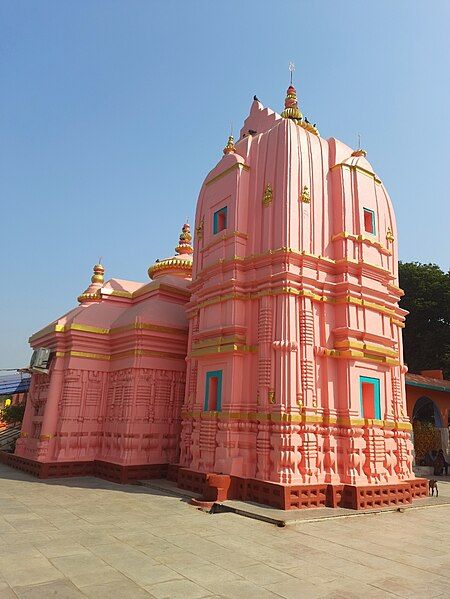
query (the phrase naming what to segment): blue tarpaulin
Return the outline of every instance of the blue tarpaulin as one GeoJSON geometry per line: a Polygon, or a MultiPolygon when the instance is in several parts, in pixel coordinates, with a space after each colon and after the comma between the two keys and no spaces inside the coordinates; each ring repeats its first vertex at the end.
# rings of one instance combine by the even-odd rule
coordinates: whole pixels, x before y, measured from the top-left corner
{"type": "Polygon", "coordinates": [[[31,375],[28,373],[17,372],[4,375],[0,375],[0,397],[6,395],[11,395],[17,393],[23,393],[28,391],[30,385],[31,375]]]}

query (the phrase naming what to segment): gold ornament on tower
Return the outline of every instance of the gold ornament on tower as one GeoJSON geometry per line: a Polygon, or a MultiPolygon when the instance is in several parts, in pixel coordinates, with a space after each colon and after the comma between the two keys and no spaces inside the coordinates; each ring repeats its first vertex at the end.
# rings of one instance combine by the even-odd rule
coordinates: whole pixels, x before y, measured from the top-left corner
{"type": "Polygon", "coordinates": [[[303,188],[301,195],[301,201],[308,204],[311,202],[311,198],[309,188],[305,185],[303,188]]]}
{"type": "Polygon", "coordinates": [[[386,239],[388,243],[392,243],[396,240],[395,239],[393,235],[392,229],[389,226],[386,233],[386,239]]]}
{"type": "Polygon", "coordinates": [[[198,226],[196,228],[196,236],[198,240],[201,240],[203,236],[204,222],[204,217],[202,217],[201,221],[200,221],[198,226]]]}
{"type": "Polygon", "coordinates": [[[272,187],[270,183],[267,183],[265,188],[262,202],[265,207],[269,206],[273,199],[273,191],[272,187]]]}
{"type": "Polygon", "coordinates": [[[236,151],[236,149],[234,145],[234,139],[233,135],[230,135],[228,139],[228,141],[224,149],[223,150],[224,155],[237,152],[236,151]]]}

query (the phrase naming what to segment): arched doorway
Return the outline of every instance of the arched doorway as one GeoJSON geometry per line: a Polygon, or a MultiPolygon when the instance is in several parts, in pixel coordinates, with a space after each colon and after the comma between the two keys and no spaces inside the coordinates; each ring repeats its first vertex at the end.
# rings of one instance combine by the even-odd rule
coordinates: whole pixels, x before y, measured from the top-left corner
{"type": "Polygon", "coordinates": [[[414,406],[412,418],[414,448],[415,452],[415,463],[419,466],[431,466],[438,451],[442,446],[441,430],[443,426],[441,414],[435,402],[428,397],[424,396],[418,399],[414,406]]]}

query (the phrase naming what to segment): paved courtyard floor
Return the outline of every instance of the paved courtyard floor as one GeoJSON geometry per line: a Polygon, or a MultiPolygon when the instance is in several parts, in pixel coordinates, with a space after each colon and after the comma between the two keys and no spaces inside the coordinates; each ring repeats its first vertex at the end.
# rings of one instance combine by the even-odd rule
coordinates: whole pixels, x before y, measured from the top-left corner
{"type": "MultiPolygon", "coordinates": [[[[188,598],[219,597],[255,599],[275,598],[312,599],[316,597],[344,598],[413,597],[429,599],[450,596],[450,504],[410,510],[302,523],[282,528],[229,513],[210,515],[197,510],[180,499],[145,487],[118,485],[94,478],[64,479],[41,481],[0,464],[0,599],[62,598],[67,599],[87,597],[95,599],[188,598]]],[[[440,495],[450,496],[450,482],[441,482],[440,495]]]]}

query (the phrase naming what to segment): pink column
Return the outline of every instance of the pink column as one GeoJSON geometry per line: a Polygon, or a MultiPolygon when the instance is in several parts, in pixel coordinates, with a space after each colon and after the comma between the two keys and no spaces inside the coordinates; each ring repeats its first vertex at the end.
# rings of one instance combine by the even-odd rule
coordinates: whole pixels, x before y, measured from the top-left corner
{"type": "Polygon", "coordinates": [[[42,423],[41,434],[38,446],[38,458],[42,461],[50,461],[53,457],[53,449],[55,445],[55,435],[57,427],[59,413],[58,404],[61,397],[64,373],[64,359],[60,357],[55,357],[53,366],[50,375],[50,381],[47,399],[42,423]]]}
{"type": "Polygon", "coordinates": [[[33,375],[31,379],[30,387],[26,401],[25,411],[21,429],[21,435],[16,443],[15,454],[26,458],[27,448],[32,431],[34,411],[33,399],[35,391],[37,375],[33,375]]]}

